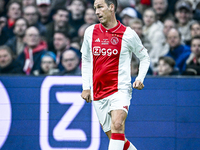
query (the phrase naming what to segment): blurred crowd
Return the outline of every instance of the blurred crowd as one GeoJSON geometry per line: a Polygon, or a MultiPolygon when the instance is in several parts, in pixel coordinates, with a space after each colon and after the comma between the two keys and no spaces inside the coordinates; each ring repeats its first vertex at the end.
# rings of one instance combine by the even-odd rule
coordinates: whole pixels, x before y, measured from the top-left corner
{"type": "MultiPolygon", "coordinates": [[[[0,75],[33,75],[37,76],[42,75],[81,75],[81,55],[80,51],[83,39],[85,29],[93,24],[99,23],[93,8],[94,0],[0,0],[0,75]]],[[[134,30],[140,38],[143,44],[147,48],[151,60],[151,64],[147,75],[159,76],[180,75],[200,75],[200,0],[118,0],[118,8],[116,14],[117,19],[121,21],[126,26],[128,26],[134,30]]],[[[139,62],[133,53],[131,64],[131,75],[136,76],[139,69],[139,62]]]]}

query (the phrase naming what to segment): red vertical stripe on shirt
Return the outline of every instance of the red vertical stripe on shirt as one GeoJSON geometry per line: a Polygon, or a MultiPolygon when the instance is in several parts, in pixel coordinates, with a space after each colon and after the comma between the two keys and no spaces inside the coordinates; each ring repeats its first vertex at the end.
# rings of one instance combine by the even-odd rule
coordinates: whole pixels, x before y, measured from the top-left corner
{"type": "Polygon", "coordinates": [[[107,30],[100,24],[95,25],[93,33],[92,42],[93,65],[93,92],[94,100],[97,100],[102,99],[118,91],[118,77],[119,61],[121,49],[122,38],[124,33],[126,29],[126,27],[124,26],[119,22],[117,26],[109,30],[107,30]]]}

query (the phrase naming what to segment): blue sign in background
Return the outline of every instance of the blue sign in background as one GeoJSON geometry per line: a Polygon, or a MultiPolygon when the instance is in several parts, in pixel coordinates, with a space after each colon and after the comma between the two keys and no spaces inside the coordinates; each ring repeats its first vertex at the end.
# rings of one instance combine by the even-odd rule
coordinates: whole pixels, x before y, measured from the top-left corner
{"type": "MultiPolygon", "coordinates": [[[[5,87],[4,91],[8,94],[11,104],[11,117],[10,115],[11,125],[7,136],[2,134],[4,129],[0,128],[0,141],[3,137],[5,140],[2,145],[0,144],[0,149],[5,150],[38,150],[42,149],[47,150],[50,148],[41,148],[47,145],[52,149],[77,149],[106,150],[109,142],[106,136],[100,128],[99,124],[94,118],[91,104],[85,103],[79,96],[82,89],[80,81],[82,77],[25,77],[15,76],[8,77],[0,76],[0,83],[5,87]],[[64,116],[71,116],[70,111],[78,114],[69,120],[62,120],[64,116]],[[71,130],[72,134],[67,137],[58,134],[63,131],[63,135],[67,131],[71,130]],[[99,147],[95,149],[90,148],[93,142],[99,147]],[[84,133],[82,137],[72,133],[84,133]],[[48,86],[49,81],[53,83],[48,86]],[[48,97],[45,97],[45,91],[48,97]],[[77,103],[83,106],[81,108],[77,103]],[[48,130],[43,132],[44,128],[48,130]],[[46,98],[48,102],[44,101],[46,98]],[[68,126],[62,126],[63,124],[68,126]]],[[[137,90],[133,90],[133,96],[126,124],[126,137],[135,145],[138,150],[198,150],[200,145],[200,78],[153,78],[147,77],[145,81],[145,87],[142,91],[137,90]]],[[[3,108],[2,97],[1,88],[0,91],[0,108],[3,108]]],[[[0,110],[0,117],[7,111],[0,110]]],[[[3,118],[0,123],[3,123],[3,118]]]]}

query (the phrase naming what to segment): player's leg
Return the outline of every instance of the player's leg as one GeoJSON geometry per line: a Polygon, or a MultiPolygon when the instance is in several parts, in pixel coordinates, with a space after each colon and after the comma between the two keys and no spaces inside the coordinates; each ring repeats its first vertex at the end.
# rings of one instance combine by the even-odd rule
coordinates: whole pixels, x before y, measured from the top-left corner
{"type": "Polygon", "coordinates": [[[109,139],[110,141],[111,135],[111,130],[107,132],[105,132],[109,139]]]}
{"type": "Polygon", "coordinates": [[[126,116],[127,118],[127,114],[124,110],[118,109],[120,110],[112,110],[111,113],[111,136],[109,146],[109,150],[123,150],[124,146],[125,138],[124,132],[125,124],[126,116]]]}
{"type": "MultiPolygon", "coordinates": [[[[111,124],[111,131],[109,132],[107,132],[108,137],[111,137],[112,140],[112,133],[119,133],[124,134],[125,122],[127,116],[130,103],[131,97],[131,91],[127,90],[129,91],[119,90],[116,95],[112,97],[110,104],[111,104],[110,106],[111,124]]],[[[120,150],[136,150],[132,143],[130,143],[125,137],[124,144],[124,145],[122,149],[120,150]]]]}
{"type": "MultiPolygon", "coordinates": [[[[123,150],[137,150],[135,147],[129,140],[125,138],[125,141],[123,150]]],[[[105,132],[109,139],[111,138],[111,131],[107,131],[109,132],[105,132]]]]}

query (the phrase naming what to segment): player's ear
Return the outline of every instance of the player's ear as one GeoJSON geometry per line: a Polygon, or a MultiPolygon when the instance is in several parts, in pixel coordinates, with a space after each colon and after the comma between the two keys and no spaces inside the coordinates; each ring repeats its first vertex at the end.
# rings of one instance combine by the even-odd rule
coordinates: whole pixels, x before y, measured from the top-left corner
{"type": "Polygon", "coordinates": [[[109,9],[110,11],[114,11],[114,4],[110,4],[109,9]]]}

